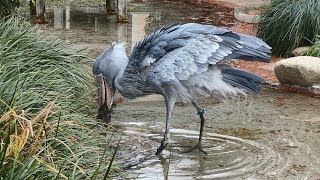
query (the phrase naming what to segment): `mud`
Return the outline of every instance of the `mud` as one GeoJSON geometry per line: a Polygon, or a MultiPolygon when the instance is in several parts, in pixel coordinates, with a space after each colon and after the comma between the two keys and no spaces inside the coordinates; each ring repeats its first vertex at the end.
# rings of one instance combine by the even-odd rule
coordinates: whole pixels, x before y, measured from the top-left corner
{"type": "MultiPolygon", "coordinates": [[[[206,109],[206,123],[203,142],[204,148],[208,155],[195,151],[188,153],[182,153],[195,145],[197,141],[200,121],[195,109],[191,105],[178,102],[175,107],[172,117],[171,134],[172,143],[164,151],[161,156],[155,156],[154,154],[162,139],[165,125],[165,105],[161,96],[154,95],[133,100],[124,99],[117,93],[117,106],[114,110],[113,118],[111,124],[117,131],[118,136],[123,134],[120,149],[117,156],[118,161],[122,163],[125,169],[122,173],[114,175],[113,179],[234,179],[320,179],[320,100],[309,96],[279,91],[266,85],[260,95],[249,95],[245,98],[236,98],[221,102],[212,98],[199,98],[198,103],[206,109]]],[[[128,24],[116,24],[114,15],[98,14],[84,14],[80,12],[72,12],[71,30],[52,28],[52,23],[42,28],[45,33],[57,35],[62,38],[75,44],[76,48],[87,48],[92,51],[92,59],[96,56],[113,41],[124,41],[128,43],[128,54],[134,45],[138,41],[147,33],[160,26],[174,22],[197,22],[208,23],[228,28],[232,28],[234,24],[233,9],[204,3],[200,5],[179,1],[159,1],[151,0],[146,2],[134,1],[130,4],[131,17],[128,24]]]]}

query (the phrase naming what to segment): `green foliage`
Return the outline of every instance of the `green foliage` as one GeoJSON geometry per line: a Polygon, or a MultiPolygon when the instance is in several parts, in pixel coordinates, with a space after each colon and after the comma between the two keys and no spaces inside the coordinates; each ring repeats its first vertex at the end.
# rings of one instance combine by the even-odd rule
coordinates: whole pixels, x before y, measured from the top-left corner
{"type": "Polygon", "coordinates": [[[264,7],[258,27],[257,35],[268,43],[273,49],[273,55],[288,56],[293,49],[299,46],[310,45],[315,39],[316,35],[320,34],[320,5],[319,0],[272,0],[269,4],[264,7]]]}
{"type": "MultiPolygon", "coordinates": [[[[57,106],[61,108],[65,111],[84,111],[89,108],[88,103],[89,99],[88,94],[92,88],[91,83],[91,73],[82,65],[86,57],[79,51],[73,50],[71,46],[54,37],[48,37],[41,34],[27,22],[21,21],[15,18],[12,18],[7,21],[0,21],[0,28],[0,98],[10,106],[18,110],[33,110],[37,111],[53,100],[58,97],[57,106]]],[[[0,104],[0,114],[8,109],[0,104]]]]}
{"type": "Polygon", "coordinates": [[[82,52],[72,49],[72,45],[67,45],[62,41],[53,37],[47,37],[39,33],[37,29],[33,27],[28,23],[12,17],[6,21],[0,20],[0,151],[0,179],[101,179],[110,175],[109,165],[113,162],[113,155],[109,150],[111,142],[109,130],[87,114],[92,100],[91,94],[94,89],[91,82],[93,81],[89,68],[85,65],[86,57],[82,52]]]}
{"type": "Polygon", "coordinates": [[[318,35],[315,42],[313,46],[311,46],[311,48],[307,51],[306,55],[309,56],[320,57],[320,35],[318,35]]]}
{"type": "Polygon", "coordinates": [[[10,15],[14,12],[15,12],[16,8],[17,8],[21,5],[20,4],[19,0],[1,0],[0,3],[0,18],[10,15]]]}

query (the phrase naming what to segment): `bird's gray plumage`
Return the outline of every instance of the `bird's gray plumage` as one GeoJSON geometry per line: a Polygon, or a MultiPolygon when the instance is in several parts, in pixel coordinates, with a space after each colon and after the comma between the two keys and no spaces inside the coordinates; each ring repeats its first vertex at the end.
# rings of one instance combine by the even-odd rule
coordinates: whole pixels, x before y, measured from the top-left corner
{"type": "MultiPolygon", "coordinates": [[[[193,23],[187,24],[176,24],[161,28],[147,36],[139,43],[134,48],[128,64],[124,72],[124,80],[138,82],[137,85],[146,87],[142,87],[132,86],[136,89],[132,95],[127,95],[133,97],[156,92],[163,93],[160,87],[164,84],[172,86],[173,93],[178,95],[184,99],[188,100],[192,97],[187,90],[180,91],[186,87],[184,81],[188,80],[190,76],[197,76],[209,70],[211,66],[216,64],[223,60],[230,59],[238,59],[262,61],[267,62],[269,59],[270,47],[258,38],[242,34],[237,34],[225,29],[219,28],[209,25],[204,25],[193,23]]],[[[234,83],[233,86],[255,91],[259,90],[253,87],[249,88],[244,88],[247,86],[235,86],[240,83],[234,83]]],[[[233,76],[229,74],[228,76],[233,76]]]]}
{"type": "Polygon", "coordinates": [[[265,43],[261,39],[247,35],[233,32],[228,30],[209,25],[205,25],[194,23],[186,24],[174,24],[161,28],[147,36],[135,46],[128,62],[124,50],[123,45],[114,45],[97,59],[93,67],[94,74],[101,73],[107,79],[108,83],[117,88],[122,95],[129,98],[133,98],[145,95],[156,93],[163,95],[166,102],[167,112],[166,131],[164,139],[161,146],[158,150],[160,153],[167,143],[170,122],[170,118],[172,109],[177,98],[191,102],[197,109],[201,119],[201,127],[199,143],[201,145],[201,140],[204,121],[204,110],[194,101],[194,94],[214,95],[218,96],[227,97],[245,93],[245,91],[260,92],[260,83],[264,80],[258,76],[247,72],[222,65],[222,60],[235,59],[241,59],[251,61],[256,61],[269,62],[270,58],[271,48],[265,43]]]}

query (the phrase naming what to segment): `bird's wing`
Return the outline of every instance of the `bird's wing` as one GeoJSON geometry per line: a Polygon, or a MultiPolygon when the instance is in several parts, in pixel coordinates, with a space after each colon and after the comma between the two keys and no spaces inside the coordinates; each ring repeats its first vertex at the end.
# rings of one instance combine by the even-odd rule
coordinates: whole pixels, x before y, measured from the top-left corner
{"type": "Polygon", "coordinates": [[[127,67],[127,71],[133,71],[140,74],[143,79],[150,80],[156,84],[161,84],[167,82],[172,82],[176,81],[187,80],[191,75],[200,74],[204,72],[208,69],[208,65],[213,65],[222,60],[240,58],[238,59],[263,61],[268,62],[269,60],[270,47],[258,38],[242,34],[237,34],[225,29],[219,28],[209,25],[204,25],[193,23],[187,24],[176,24],[164,27],[154,32],[147,36],[139,43],[134,48],[127,67]]]}

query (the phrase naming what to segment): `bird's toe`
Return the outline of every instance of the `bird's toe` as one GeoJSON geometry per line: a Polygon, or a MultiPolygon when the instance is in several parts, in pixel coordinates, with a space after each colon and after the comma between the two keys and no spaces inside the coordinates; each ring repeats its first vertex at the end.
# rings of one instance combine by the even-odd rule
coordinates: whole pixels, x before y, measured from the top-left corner
{"type": "Polygon", "coordinates": [[[169,143],[161,143],[160,147],[158,148],[156,153],[155,154],[155,155],[159,155],[166,147],[168,144],[169,143]]]}
{"type": "Polygon", "coordinates": [[[166,136],[166,138],[165,138],[161,141],[161,145],[160,146],[157,150],[156,154],[154,155],[159,155],[166,147],[166,146],[172,142],[170,138],[170,136],[166,136]]]}
{"type": "Polygon", "coordinates": [[[203,150],[202,145],[203,144],[199,143],[190,149],[183,152],[184,153],[188,153],[193,151],[196,150],[196,149],[205,154],[209,154],[207,152],[203,150]]]}

